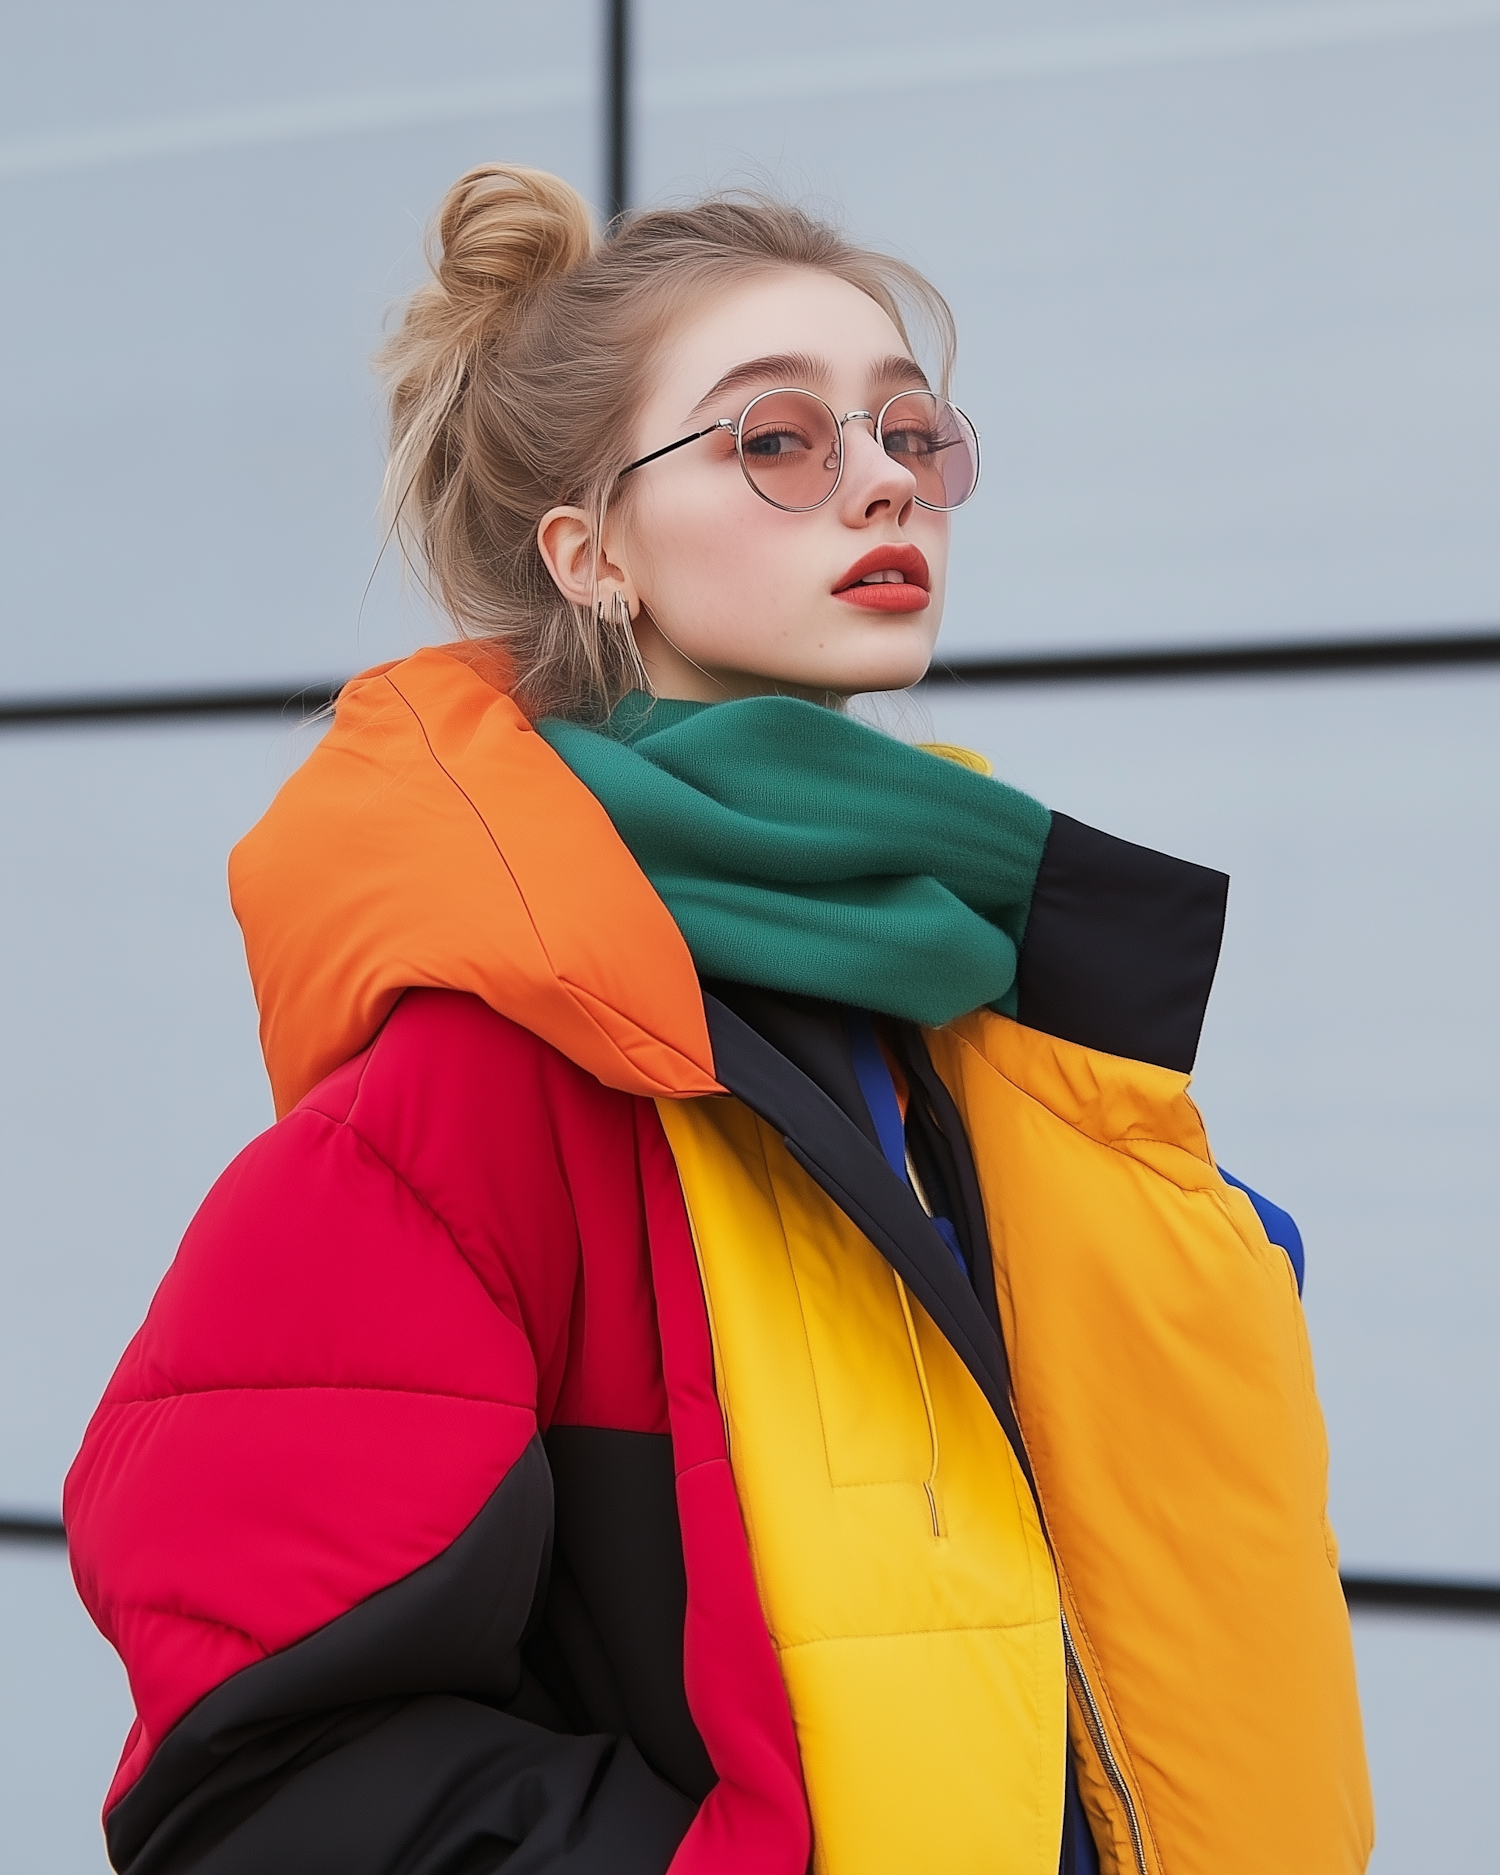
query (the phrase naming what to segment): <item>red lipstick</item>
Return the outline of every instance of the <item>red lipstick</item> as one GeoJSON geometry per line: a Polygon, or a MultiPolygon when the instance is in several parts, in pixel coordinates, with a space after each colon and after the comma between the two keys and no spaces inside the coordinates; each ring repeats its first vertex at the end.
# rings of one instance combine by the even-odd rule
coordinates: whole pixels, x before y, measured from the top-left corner
{"type": "Polygon", "coordinates": [[[876,547],[861,557],[842,577],[833,590],[833,597],[866,609],[892,613],[921,611],[929,604],[930,573],[925,556],[912,544],[876,547]]]}

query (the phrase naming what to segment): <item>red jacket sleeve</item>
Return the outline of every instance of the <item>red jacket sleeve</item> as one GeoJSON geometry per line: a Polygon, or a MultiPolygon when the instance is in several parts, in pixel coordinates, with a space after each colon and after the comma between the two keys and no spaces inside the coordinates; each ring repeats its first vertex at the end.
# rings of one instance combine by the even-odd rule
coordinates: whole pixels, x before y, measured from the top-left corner
{"type": "Polygon", "coordinates": [[[92,1616],[123,1657],[139,1714],[105,1808],[112,1861],[133,1875],[183,1870],[339,1869],[358,1875],[398,1868],[507,1865],[550,1870],[664,1870],[694,1807],[652,1775],[627,1741],[555,1733],[525,1720],[519,1647],[545,1587],[552,1534],[551,1480],[537,1428],[561,1386],[580,1245],[559,1130],[559,1083],[578,1071],[471,998],[427,992],[406,998],[375,1042],[237,1158],[207,1198],[90,1425],[64,1494],[75,1577],[92,1616]]]}

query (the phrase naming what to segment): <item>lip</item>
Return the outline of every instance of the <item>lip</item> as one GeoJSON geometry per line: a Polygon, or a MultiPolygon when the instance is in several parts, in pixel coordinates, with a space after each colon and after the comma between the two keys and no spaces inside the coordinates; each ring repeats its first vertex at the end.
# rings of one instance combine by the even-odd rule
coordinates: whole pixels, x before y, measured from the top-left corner
{"type": "Polygon", "coordinates": [[[925,556],[912,544],[901,544],[872,548],[850,567],[833,590],[833,597],[866,609],[890,612],[910,612],[925,609],[929,602],[930,572],[925,556]],[[869,574],[884,570],[895,571],[905,576],[901,581],[866,585],[859,583],[869,574]]]}

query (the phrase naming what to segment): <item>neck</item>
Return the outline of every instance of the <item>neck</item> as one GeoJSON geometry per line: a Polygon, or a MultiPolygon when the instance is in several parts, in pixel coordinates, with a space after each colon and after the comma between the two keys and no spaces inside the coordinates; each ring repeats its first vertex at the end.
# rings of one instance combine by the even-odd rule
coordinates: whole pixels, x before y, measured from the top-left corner
{"type": "Polygon", "coordinates": [[[841,692],[810,688],[775,676],[718,665],[705,667],[691,660],[669,640],[643,607],[631,625],[654,696],[670,700],[713,703],[763,696],[789,696],[830,708],[841,708],[848,698],[841,692]]]}

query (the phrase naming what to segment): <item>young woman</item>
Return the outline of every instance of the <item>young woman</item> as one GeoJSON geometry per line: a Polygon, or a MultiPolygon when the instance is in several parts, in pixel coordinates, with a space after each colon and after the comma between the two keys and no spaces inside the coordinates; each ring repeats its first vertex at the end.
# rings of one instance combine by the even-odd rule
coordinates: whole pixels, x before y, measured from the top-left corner
{"type": "Polygon", "coordinates": [[[1225,879],[1053,815],[962,751],[903,747],[841,712],[849,695],[909,686],[926,670],[941,617],[951,519],[978,481],[978,438],[947,397],[952,321],[921,277],[782,206],[719,200],[633,218],[596,243],[580,198],[553,177],[499,166],[465,176],[443,206],[435,268],[390,346],[393,511],[462,637],[350,682],[329,733],[231,862],[279,1118],[210,1193],[90,1426],[65,1499],[79,1589],[128,1667],[138,1715],[105,1809],[112,1862],[130,1875],[457,1875],[491,1869],[581,1875],[1080,1875],[1354,1875],[1370,1848],[1369,1796],[1290,1221],[1220,1173],[1185,1088],[1218,950],[1225,879]],[[909,344],[903,304],[935,328],[942,371],[931,385],[909,344]]]}

